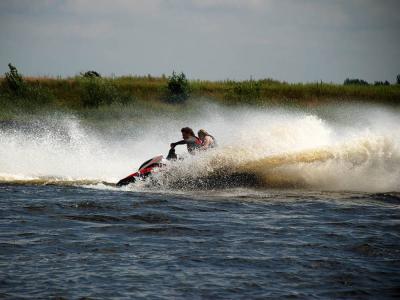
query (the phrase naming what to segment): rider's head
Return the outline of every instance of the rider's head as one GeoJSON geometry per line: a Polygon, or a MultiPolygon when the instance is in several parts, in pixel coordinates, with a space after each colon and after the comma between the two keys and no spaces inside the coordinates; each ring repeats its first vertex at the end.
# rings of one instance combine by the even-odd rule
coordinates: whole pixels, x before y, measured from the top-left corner
{"type": "Polygon", "coordinates": [[[198,135],[200,139],[204,139],[207,135],[209,135],[207,131],[203,129],[201,129],[198,131],[198,135]]]}
{"type": "Polygon", "coordinates": [[[183,139],[185,140],[190,138],[191,137],[195,137],[195,135],[192,129],[188,127],[185,127],[181,129],[183,139]]]}

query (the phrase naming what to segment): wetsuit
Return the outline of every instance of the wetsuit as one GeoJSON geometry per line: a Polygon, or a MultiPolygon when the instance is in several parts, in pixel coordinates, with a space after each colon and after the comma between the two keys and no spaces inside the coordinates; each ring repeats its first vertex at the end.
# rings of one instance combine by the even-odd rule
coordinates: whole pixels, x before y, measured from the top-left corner
{"type": "Polygon", "coordinates": [[[178,141],[180,142],[173,143],[174,147],[177,145],[181,145],[185,144],[187,145],[187,149],[190,154],[194,154],[194,151],[200,148],[202,143],[200,139],[196,137],[190,137],[189,139],[178,141]]]}

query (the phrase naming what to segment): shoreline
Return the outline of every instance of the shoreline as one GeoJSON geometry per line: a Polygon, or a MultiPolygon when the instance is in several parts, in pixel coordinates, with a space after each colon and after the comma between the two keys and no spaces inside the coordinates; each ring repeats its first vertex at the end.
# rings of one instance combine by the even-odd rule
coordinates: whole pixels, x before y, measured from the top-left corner
{"type": "Polygon", "coordinates": [[[381,85],[345,85],[326,83],[286,83],[269,79],[261,80],[235,81],[211,81],[189,80],[189,99],[176,103],[171,103],[165,97],[169,78],[163,77],[140,77],[136,76],[109,78],[103,78],[89,79],[78,76],[71,78],[65,78],[27,77],[23,80],[29,91],[34,91],[33,96],[29,94],[19,95],[11,93],[8,89],[4,78],[0,78],[0,120],[7,120],[12,115],[22,113],[48,110],[55,111],[62,110],[83,111],[97,109],[107,109],[107,107],[116,103],[125,106],[136,106],[157,111],[182,109],[187,102],[204,101],[229,106],[247,106],[300,107],[305,108],[323,106],[329,104],[382,104],[397,107],[400,103],[400,85],[396,84],[387,86],[381,85]],[[91,106],[85,104],[85,97],[97,98],[103,97],[104,101],[91,106]]]}

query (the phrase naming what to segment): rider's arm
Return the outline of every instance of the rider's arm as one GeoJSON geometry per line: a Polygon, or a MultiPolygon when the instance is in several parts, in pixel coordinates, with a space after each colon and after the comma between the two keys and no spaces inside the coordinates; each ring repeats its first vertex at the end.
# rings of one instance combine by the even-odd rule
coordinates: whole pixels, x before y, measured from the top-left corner
{"type": "Polygon", "coordinates": [[[184,140],[182,140],[174,143],[172,143],[170,144],[171,148],[173,148],[177,145],[183,145],[188,143],[184,140]]]}

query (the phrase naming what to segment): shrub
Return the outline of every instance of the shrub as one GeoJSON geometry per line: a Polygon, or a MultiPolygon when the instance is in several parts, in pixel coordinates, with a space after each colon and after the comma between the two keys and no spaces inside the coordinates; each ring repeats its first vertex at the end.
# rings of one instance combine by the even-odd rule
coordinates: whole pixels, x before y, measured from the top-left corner
{"type": "Polygon", "coordinates": [[[90,71],[86,71],[85,73],[80,72],[82,73],[80,73],[82,77],[89,78],[101,78],[101,76],[98,72],[91,70],[90,71]]]}
{"type": "Polygon", "coordinates": [[[167,101],[173,103],[180,103],[184,102],[189,98],[190,94],[190,88],[189,83],[184,73],[177,74],[174,72],[171,74],[173,75],[168,78],[167,87],[167,101]]]}
{"type": "Polygon", "coordinates": [[[382,82],[384,81],[375,81],[374,85],[377,86],[389,86],[390,84],[387,80],[386,81],[382,82]]]}
{"type": "Polygon", "coordinates": [[[10,63],[8,64],[10,71],[5,73],[5,82],[8,89],[10,93],[9,97],[19,102],[19,104],[24,106],[30,109],[34,106],[50,103],[55,98],[53,94],[49,88],[44,87],[43,88],[39,82],[26,82],[18,71],[16,67],[10,63]]]}
{"type": "Polygon", "coordinates": [[[248,80],[250,81],[244,81],[240,82],[230,81],[228,82],[229,88],[227,94],[225,94],[225,98],[238,101],[251,103],[260,98],[261,90],[261,81],[248,80]]]}
{"type": "Polygon", "coordinates": [[[25,96],[26,98],[30,103],[30,104],[37,105],[48,104],[53,101],[55,97],[53,93],[49,88],[41,86],[40,83],[36,82],[31,84],[27,87],[25,96]]]}
{"type": "Polygon", "coordinates": [[[344,85],[368,85],[370,84],[366,81],[361,79],[351,79],[347,78],[344,82],[344,85]]]}
{"type": "Polygon", "coordinates": [[[108,105],[112,103],[117,103],[126,104],[133,101],[133,97],[126,91],[122,91],[117,88],[110,80],[103,79],[98,77],[85,77],[80,80],[81,90],[81,102],[84,107],[92,107],[96,108],[102,105],[108,105]]]}
{"type": "Polygon", "coordinates": [[[27,88],[22,76],[18,71],[16,67],[9,63],[8,66],[10,70],[8,70],[10,71],[5,73],[5,81],[8,88],[13,94],[18,95],[23,95],[26,91],[27,88]]]}

